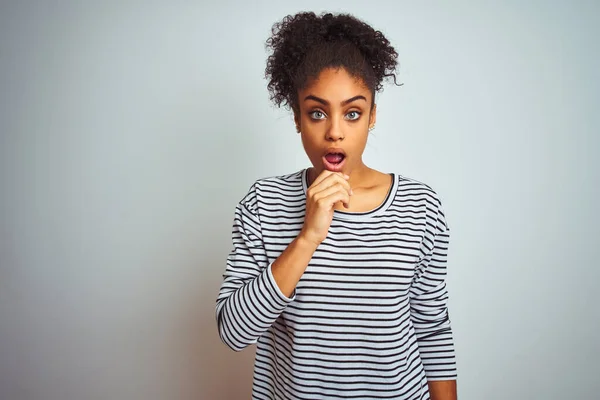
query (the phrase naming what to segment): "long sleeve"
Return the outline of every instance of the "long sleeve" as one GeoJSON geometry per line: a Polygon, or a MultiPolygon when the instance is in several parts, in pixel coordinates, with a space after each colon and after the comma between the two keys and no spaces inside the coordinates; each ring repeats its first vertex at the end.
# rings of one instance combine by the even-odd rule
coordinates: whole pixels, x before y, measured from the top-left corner
{"type": "Polygon", "coordinates": [[[446,287],[446,264],[449,240],[449,231],[440,202],[436,199],[437,210],[428,221],[421,249],[422,257],[417,267],[410,291],[411,319],[416,332],[419,350],[427,378],[431,381],[456,379],[456,368],[454,347],[447,305],[448,295],[446,287]]]}
{"type": "Polygon", "coordinates": [[[260,223],[254,195],[254,187],[250,192],[236,207],[232,233],[233,248],[227,258],[224,278],[217,298],[216,311],[216,316],[219,333],[222,341],[234,350],[238,351],[255,342],[273,323],[287,306],[294,298],[288,298],[282,294],[273,278],[270,265],[264,249],[260,223]]]}

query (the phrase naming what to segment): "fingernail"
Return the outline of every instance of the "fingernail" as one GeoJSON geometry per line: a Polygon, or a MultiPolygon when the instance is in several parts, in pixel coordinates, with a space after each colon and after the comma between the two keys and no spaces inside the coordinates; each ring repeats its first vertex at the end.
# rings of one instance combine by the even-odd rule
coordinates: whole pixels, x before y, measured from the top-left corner
{"type": "Polygon", "coordinates": [[[353,195],[353,191],[354,190],[350,189],[350,195],[353,195]]]}
{"type": "Polygon", "coordinates": [[[347,175],[345,174],[344,174],[344,177],[347,179],[351,178],[347,175]]]}

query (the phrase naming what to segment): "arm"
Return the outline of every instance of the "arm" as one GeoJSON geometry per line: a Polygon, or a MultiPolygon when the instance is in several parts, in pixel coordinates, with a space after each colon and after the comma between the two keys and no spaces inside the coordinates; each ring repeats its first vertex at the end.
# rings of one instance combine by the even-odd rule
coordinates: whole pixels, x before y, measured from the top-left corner
{"type": "Polygon", "coordinates": [[[216,315],[219,332],[222,341],[234,350],[239,351],[252,344],[269,328],[295,296],[294,290],[316,249],[316,245],[300,237],[296,238],[273,263],[269,265],[263,243],[259,219],[253,201],[242,201],[236,208],[232,234],[233,248],[227,259],[227,266],[217,300],[216,315]]]}
{"type": "Polygon", "coordinates": [[[456,370],[454,348],[450,323],[448,315],[447,302],[448,297],[445,280],[446,276],[446,263],[449,238],[449,231],[440,204],[438,200],[438,213],[428,221],[426,232],[421,249],[422,255],[421,260],[417,266],[410,291],[411,319],[416,332],[419,350],[427,378],[432,400],[456,400],[456,370]]]}
{"type": "Polygon", "coordinates": [[[428,384],[431,400],[457,400],[457,389],[456,380],[447,380],[445,381],[429,381],[428,384]]]}
{"type": "Polygon", "coordinates": [[[302,230],[298,237],[294,239],[274,262],[270,265],[264,248],[260,222],[257,211],[255,186],[236,208],[232,235],[234,248],[229,255],[222,285],[217,299],[216,314],[220,337],[231,348],[238,351],[255,342],[275,321],[295,296],[295,288],[318,246],[326,236],[333,216],[333,207],[339,200],[348,205],[350,188],[347,182],[348,176],[344,178],[342,174],[323,171],[315,180],[307,192],[306,214],[302,230]]]}

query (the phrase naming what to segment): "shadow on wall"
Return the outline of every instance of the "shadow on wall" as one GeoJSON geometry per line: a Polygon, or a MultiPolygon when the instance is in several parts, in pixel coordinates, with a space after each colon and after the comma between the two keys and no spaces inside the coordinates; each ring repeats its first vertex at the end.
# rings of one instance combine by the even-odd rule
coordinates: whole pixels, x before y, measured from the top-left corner
{"type": "MultiPolygon", "coordinates": [[[[202,285],[200,293],[203,293],[196,304],[202,304],[200,318],[196,318],[192,315],[185,321],[188,325],[183,330],[186,334],[182,351],[186,351],[195,355],[191,367],[196,373],[197,381],[195,390],[184,398],[194,399],[229,400],[250,398],[253,368],[253,362],[255,351],[254,346],[247,348],[241,352],[235,352],[222,343],[218,335],[214,314],[214,301],[216,297],[207,298],[206,294],[216,293],[215,289],[219,286],[214,284],[208,285],[206,280],[202,285]]],[[[220,282],[220,274],[215,281],[220,282]]]]}
{"type": "MultiPolygon", "coordinates": [[[[189,231],[181,237],[193,238],[186,245],[184,265],[179,270],[187,271],[185,279],[180,278],[177,290],[187,291],[181,298],[182,305],[177,323],[177,332],[173,337],[178,337],[176,353],[182,357],[183,365],[174,366],[172,370],[181,372],[186,379],[182,383],[179,377],[172,377],[183,391],[177,399],[194,400],[227,400],[250,399],[255,348],[251,346],[240,352],[233,351],[222,342],[218,334],[215,315],[216,300],[226,265],[226,259],[231,249],[231,231],[235,205],[243,196],[252,183],[242,174],[233,174],[228,168],[257,165],[256,154],[261,154],[261,144],[243,122],[252,119],[252,112],[234,105],[234,109],[243,110],[237,119],[222,117],[218,130],[221,134],[206,138],[198,131],[198,136],[203,138],[201,152],[198,157],[200,165],[195,165],[194,170],[203,171],[204,176],[197,176],[193,178],[201,189],[201,197],[196,199],[197,205],[184,229],[189,231]],[[227,168],[214,168],[221,163],[220,157],[229,150],[233,141],[239,150],[235,163],[227,168]],[[245,130],[249,135],[238,135],[245,130]]],[[[213,89],[207,92],[217,92],[213,89]]]]}
{"type": "MultiPolygon", "coordinates": [[[[263,105],[257,102],[249,105],[222,89],[219,82],[206,82],[193,90],[188,101],[184,98],[167,114],[176,116],[176,121],[165,122],[165,130],[180,132],[181,143],[173,144],[172,153],[179,152],[180,158],[168,160],[179,167],[169,176],[164,176],[164,182],[183,178],[184,189],[177,188],[178,202],[170,202],[163,217],[169,221],[170,230],[161,233],[160,250],[152,263],[162,264],[165,275],[157,291],[152,293],[166,309],[154,310],[159,324],[167,323],[169,327],[164,349],[164,365],[147,367],[147,373],[163,373],[162,382],[155,386],[166,393],[156,393],[155,398],[167,398],[175,400],[233,400],[250,398],[255,350],[253,346],[236,353],[219,339],[215,315],[216,300],[226,266],[226,259],[232,247],[231,235],[235,206],[244,196],[256,177],[261,174],[261,155],[274,143],[267,143],[272,137],[261,133],[269,122],[265,119],[248,124],[261,114],[263,105]],[[210,104],[195,104],[202,94],[211,94],[210,104]],[[235,109],[235,119],[230,113],[235,109]]],[[[165,191],[172,189],[165,184],[165,191]]],[[[143,350],[153,351],[149,346],[143,350]]]]}
{"type": "Polygon", "coordinates": [[[177,282],[177,290],[186,291],[180,295],[180,307],[173,307],[177,317],[172,320],[172,330],[169,336],[169,354],[166,358],[173,364],[161,368],[171,376],[165,377],[170,388],[168,398],[179,400],[229,400],[250,398],[252,382],[254,351],[253,346],[239,352],[233,351],[222,342],[218,334],[215,316],[216,298],[222,279],[227,251],[218,245],[212,246],[212,250],[207,249],[218,240],[213,239],[212,243],[208,240],[205,249],[197,249],[188,253],[188,257],[181,269],[191,272],[177,282]]]}

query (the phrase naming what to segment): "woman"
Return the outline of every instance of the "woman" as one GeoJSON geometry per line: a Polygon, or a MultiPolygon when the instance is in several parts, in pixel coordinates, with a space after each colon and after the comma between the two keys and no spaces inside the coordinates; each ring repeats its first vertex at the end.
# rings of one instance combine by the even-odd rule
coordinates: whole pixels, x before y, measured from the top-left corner
{"type": "Polygon", "coordinates": [[[257,342],[252,399],[421,399],[448,400],[456,398],[456,376],[452,335],[448,315],[445,282],[448,229],[438,195],[428,186],[405,177],[379,172],[364,165],[362,158],[369,131],[376,123],[375,95],[386,77],[395,77],[397,53],[382,34],[350,15],[299,13],[275,25],[268,45],[272,51],[265,69],[273,102],[290,107],[312,167],[292,174],[257,180],[236,208],[233,230],[233,243],[217,302],[217,321],[221,339],[235,351],[257,342]]]}

